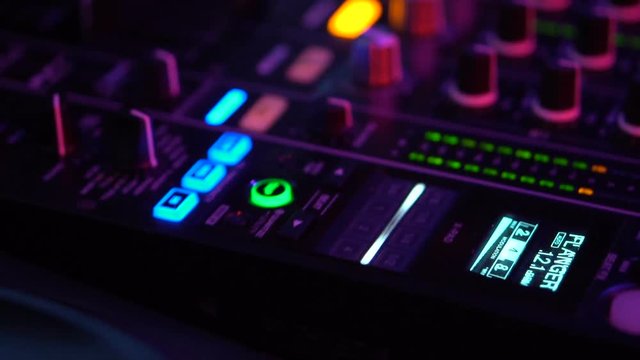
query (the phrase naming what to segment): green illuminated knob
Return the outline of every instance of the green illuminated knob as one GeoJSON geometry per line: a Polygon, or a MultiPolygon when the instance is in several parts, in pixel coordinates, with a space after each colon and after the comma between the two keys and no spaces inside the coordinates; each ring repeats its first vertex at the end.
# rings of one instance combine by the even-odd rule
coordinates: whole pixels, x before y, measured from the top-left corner
{"type": "Polygon", "coordinates": [[[252,186],[250,194],[250,203],[257,207],[271,209],[284,207],[292,203],[294,198],[292,185],[286,180],[274,178],[259,180],[252,186]]]}

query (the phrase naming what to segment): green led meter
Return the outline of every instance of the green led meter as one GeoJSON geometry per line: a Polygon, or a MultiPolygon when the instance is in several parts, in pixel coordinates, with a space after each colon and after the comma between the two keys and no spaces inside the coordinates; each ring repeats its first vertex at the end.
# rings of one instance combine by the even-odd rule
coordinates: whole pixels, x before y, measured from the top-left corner
{"type": "Polygon", "coordinates": [[[289,182],[283,179],[273,178],[259,180],[252,186],[250,194],[250,203],[257,207],[269,209],[281,208],[292,203],[294,199],[293,188],[289,182]]]}

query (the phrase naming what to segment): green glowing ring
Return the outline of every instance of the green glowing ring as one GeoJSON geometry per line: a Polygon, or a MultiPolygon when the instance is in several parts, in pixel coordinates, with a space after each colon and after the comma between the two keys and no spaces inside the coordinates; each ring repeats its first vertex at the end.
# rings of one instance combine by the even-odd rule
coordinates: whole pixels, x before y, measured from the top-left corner
{"type": "Polygon", "coordinates": [[[252,186],[250,194],[250,203],[256,207],[270,209],[280,208],[291,204],[294,200],[293,187],[289,182],[283,179],[273,178],[259,180],[252,186]]]}

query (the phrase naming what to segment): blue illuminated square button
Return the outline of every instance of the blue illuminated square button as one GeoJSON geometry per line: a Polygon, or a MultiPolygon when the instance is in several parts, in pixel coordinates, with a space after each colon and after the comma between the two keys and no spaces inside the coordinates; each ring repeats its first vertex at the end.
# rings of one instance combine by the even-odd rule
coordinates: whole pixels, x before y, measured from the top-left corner
{"type": "Polygon", "coordinates": [[[202,193],[207,193],[213,190],[224,178],[227,172],[225,166],[220,164],[216,164],[206,160],[198,160],[183,177],[181,182],[182,187],[202,193]]]}
{"type": "Polygon", "coordinates": [[[252,140],[249,136],[242,134],[230,132],[225,132],[212,146],[208,152],[208,160],[230,166],[236,165],[244,159],[251,150],[253,146],[252,140]]]}
{"type": "Polygon", "coordinates": [[[153,214],[154,218],[166,221],[175,222],[182,222],[195,208],[199,202],[199,196],[194,192],[178,188],[173,188],[157,203],[153,209],[153,214]]]}

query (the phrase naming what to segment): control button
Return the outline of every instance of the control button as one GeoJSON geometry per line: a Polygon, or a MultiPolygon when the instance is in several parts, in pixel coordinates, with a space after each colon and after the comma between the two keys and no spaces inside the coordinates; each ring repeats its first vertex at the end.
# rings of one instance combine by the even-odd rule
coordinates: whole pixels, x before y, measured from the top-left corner
{"type": "Polygon", "coordinates": [[[255,206],[261,208],[272,209],[284,207],[291,204],[294,200],[293,186],[289,182],[283,179],[270,178],[258,181],[252,184],[250,195],[250,203],[255,206]]]}
{"type": "Polygon", "coordinates": [[[537,8],[542,11],[551,12],[557,12],[566,10],[571,4],[571,0],[529,0],[530,3],[537,8]]]}
{"type": "Polygon", "coordinates": [[[627,134],[640,139],[640,106],[638,106],[640,103],[640,78],[636,77],[630,83],[622,110],[618,116],[618,124],[621,130],[627,134]]]}
{"type": "Polygon", "coordinates": [[[479,108],[488,107],[496,103],[498,96],[498,92],[497,55],[494,49],[485,45],[476,44],[466,51],[461,57],[459,61],[456,78],[447,85],[447,90],[450,97],[453,101],[462,106],[472,108],[479,108]]]}
{"type": "Polygon", "coordinates": [[[348,100],[333,98],[327,98],[327,104],[328,108],[327,110],[326,125],[325,129],[328,136],[336,138],[342,137],[352,129],[354,125],[352,105],[348,100]]]}
{"type": "Polygon", "coordinates": [[[397,208],[397,202],[386,199],[377,199],[375,200],[369,201],[362,211],[366,218],[386,218],[390,216],[397,208]]]}
{"type": "Polygon", "coordinates": [[[314,45],[308,47],[303,50],[286,71],[286,76],[287,80],[295,84],[304,85],[311,85],[317,82],[321,76],[325,74],[333,62],[335,57],[334,53],[328,48],[314,45]]]}
{"type": "Polygon", "coordinates": [[[359,261],[362,256],[370,245],[360,242],[361,243],[351,241],[348,239],[342,239],[338,241],[336,246],[331,250],[330,254],[335,257],[346,260],[355,261],[359,261]]]}
{"type": "Polygon", "coordinates": [[[192,212],[199,203],[199,196],[194,192],[178,188],[173,188],[158,202],[153,209],[153,214],[154,218],[171,222],[181,222],[192,212]]]}
{"type": "Polygon", "coordinates": [[[611,302],[609,314],[609,322],[612,327],[626,334],[640,336],[640,289],[627,289],[615,294],[611,302]]]}
{"type": "Polygon", "coordinates": [[[379,0],[347,0],[339,7],[336,10],[330,18],[327,27],[330,34],[335,37],[346,39],[355,39],[364,33],[374,25],[379,20],[382,15],[383,9],[379,0]]]}
{"type": "Polygon", "coordinates": [[[119,115],[107,118],[104,123],[103,131],[107,157],[114,165],[124,168],[131,168],[146,169],[158,167],[158,160],[156,154],[155,143],[152,120],[148,115],[138,110],[133,109],[126,115],[119,115]]]}
{"type": "Polygon", "coordinates": [[[344,237],[352,240],[370,243],[380,234],[386,220],[387,216],[375,218],[378,213],[369,208],[364,212],[354,221],[350,224],[348,229],[343,235],[344,237]]]}
{"type": "Polygon", "coordinates": [[[253,147],[253,142],[249,136],[242,134],[230,132],[226,132],[214,143],[208,151],[208,157],[211,161],[229,166],[234,166],[240,163],[249,153],[253,147]]]}
{"type": "Polygon", "coordinates": [[[284,237],[291,240],[298,240],[304,236],[312,224],[315,220],[315,215],[311,213],[303,211],[296,211],[279,230],[279,234],[284,237]]]}
{"type": "Polygon", "coordinates": [[[215,126],[220,126],[227,122],[248,100],[248,94],[244,90],[235,88],[230,90],[226,93],[220,99],[209,111],[205,116],[205,122],[210,125],[215,126]]]}
{"type": "Polygon", "coordinates": [[[359,84],[371,87],[379,87],[392,85],[401,81],[403,77],[403,69],[402,65],[400,41],[396,35],[381,28],[372,28],[355,41],[351,50],[351,65],[354,76],[354,80],[359,84]]]}
{"type": "Polygon", "coordinates": [[[183,177],[181,183],[182,187],[202,193],[207,193],[211,191],[223,180],[227,173],[227,171],[224,165],[216,164],[206,160],[198,160],[183,177]]]}
{"type": "Polygon", "coordinates": [[[354,167],[345,163],[341,163],[330,169],[326,176],[326,182],[327,184],[336,188],[342,188],[347,182],[353,173],[354,171],[354,167]]]}
{"type": "Polygon", "coordinates": [[[389,23],[394,30],[404,33],[414,37],[428,37],[440,34],[445,30],[445,12],[443,0],[391,0],[389,3],[389,23]]]}
{"type": "Polygon", "coordinates": [[[403,229],[401,228],[399,232],[393,235],[391,239],[389,244],[395,247],[406,249],[411,249],[415,247],[423,241],[424,235],[424,231],[422,230],[403,229]]]}
{"type": "Polygon", "coordinates": [[[635,23],[640,21],[640,0],[609,0],[607,11],[608,15],[620,22],[627,23],[635,23]]]}
{"type": "Polygon", "coordinates": [[[524,57],[529,56],[535,51],[536,45],[536,9],[522,1],[513,1],[511,2],[504,2],[500,5],[498,23],[495,32],[491,33],[489,37],[489,41],[496,50],[503,55],[511,57],[524,57]]]}
{"type": "Polygon", "coordinates": [[[582,92],[581,70],[579,66],[574,62],[562,59],[547,63],[542,73],[541,83],[538,95],[533,104],[533,111],[539,118],[550,123],[563,124],[570,123],[576,121],[581,113],[581,90],[582,92]]]}
{"type": "Polygon", "coordinates": [[[578,21],[577,38],[574,47],[571,51],[572,58],[578,62],[584,68],[588,70],[599,71],[608,70],[615,64],[616,58],[616,25],[615,20],[603,13],[590,13],[581,15],[578,21]]]}
{"type": "Polygon", "coordinates": [[[402,271],[406,266],[407,255],[391,250],[384,250],[377,256],[374,262],[374,266],[393,271],[402,271]]]}
{"type": "Polygon", "coordinates": [[[55,128],[56,142],[58,155],[63,158],[69,155],[75,151],[79,144],[79,128],[73,124],[67,110],[67,107],[63,97],[58,92],[52,96],[52,102],[55,128]]]}
{"type": "Polygon", "coordinates": [[[247,130],[262,133],[266,133],[277,123],[289,107],[289,101],[284,97],[272,94],[265,94],[257,100],[253,106],[245,113],[239,122],[240,127],[247,130]]]}

